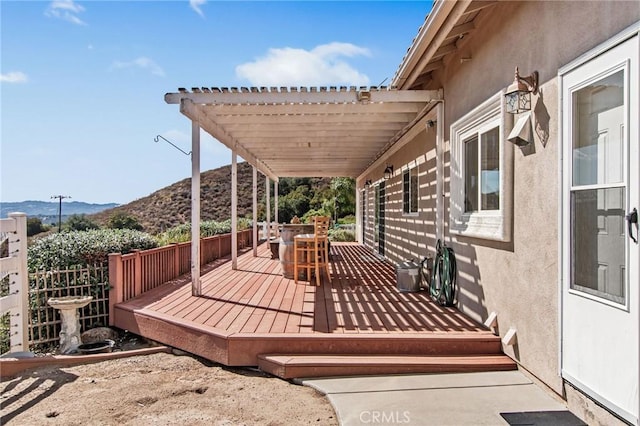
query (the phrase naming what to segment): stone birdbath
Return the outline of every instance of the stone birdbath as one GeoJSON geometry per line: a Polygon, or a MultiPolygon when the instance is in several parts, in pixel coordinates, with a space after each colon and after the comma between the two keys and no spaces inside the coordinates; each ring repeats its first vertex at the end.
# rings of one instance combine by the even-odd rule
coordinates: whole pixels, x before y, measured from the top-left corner
{"type": "Polygon", "coordinates": [[[60,334],[60,353],[67,354],[75,352],[78,346],[82,343],[80,334],[79,309],[92,302],[93,296],[64,296],[66,297],[52,298],[48,298],[48,304],[55,309],[59,309],[62,322],[60,334]]]}

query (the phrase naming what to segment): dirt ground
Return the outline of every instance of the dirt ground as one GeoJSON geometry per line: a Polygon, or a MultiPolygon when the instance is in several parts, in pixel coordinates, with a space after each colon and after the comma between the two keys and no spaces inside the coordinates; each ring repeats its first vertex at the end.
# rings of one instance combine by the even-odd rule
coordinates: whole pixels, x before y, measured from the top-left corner
{"type": "Polygon", "coordinates": [[[335,414],[327,399],[312,389],[269,376],[254,370],[227,368],[191,357],[162,353],[107,361],[99,363],[65,368],[41,368],[12,379],[3,380],[0,386],[0,425],[212,425],[216,426],[243,425],[338,425],[335,414]]]}

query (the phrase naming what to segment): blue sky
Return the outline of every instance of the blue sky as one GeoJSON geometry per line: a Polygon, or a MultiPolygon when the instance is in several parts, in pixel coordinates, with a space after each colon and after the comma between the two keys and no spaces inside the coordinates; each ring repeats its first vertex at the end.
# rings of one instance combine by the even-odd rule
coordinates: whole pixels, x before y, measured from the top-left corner
{"type": "MultiPolygon", "coordinates": [[[[177,105],[166,105],[162,96],[181,87],[372,85],[390,81],[431,6],[431,1],[388,2],[376,1],[339,2],[151,1],[84,1],[60,0],[50,1],[0,1],[1,55],[0,69],[1,129],[1,201],[49,200],[52,195],[70,195],[72,201],[127,203],[191,175],[190,159],[165,143],[153,143],[158,133],[189,152],[190,148],[190,121],[179,113],[177,105]]],[[[207,170],[231,163],[231,151],[203,132],[201,170],[207,170]]]]}

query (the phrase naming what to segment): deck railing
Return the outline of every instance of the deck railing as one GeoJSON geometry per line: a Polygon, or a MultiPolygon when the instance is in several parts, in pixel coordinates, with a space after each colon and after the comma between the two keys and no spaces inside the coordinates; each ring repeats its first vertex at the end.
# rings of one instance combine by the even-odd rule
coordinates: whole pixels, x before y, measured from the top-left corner
{"type": "MultiPolygon", "coordinates": [[[[154,249],[137,251],[124,255],[117,253],[109,255],[109,276],[110,286],[109,309],[110,325],[113,325],[115,304],[124,302],[138,296],[190,271],[191,267],[191,242],[174,244],[154,249]]],[[[200,260],[202,265],[209,263],[217,259],[231,254],[231,234],[223,234],[201,239],[200,260]]],[[[242,249],[252,245],[252,228],[238,232],[238,248],[242,249]]]]}

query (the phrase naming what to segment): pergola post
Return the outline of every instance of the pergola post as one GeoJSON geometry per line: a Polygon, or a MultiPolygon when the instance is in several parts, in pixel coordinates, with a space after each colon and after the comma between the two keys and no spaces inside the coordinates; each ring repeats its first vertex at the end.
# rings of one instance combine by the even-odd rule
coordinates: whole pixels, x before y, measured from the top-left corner
{"type": "Polygon", "coordinates": [[[191,262],[192,296],[201,296],[201,289],[200,272],[201,268],[200,261],[200,170],[200,128],[198,120],[192,120],[192,156],[191,203],[191,262]]]}
{"type": "Polygon", "coordinates": [[[356,184],[355,192],[356,200],[355,204],[356,230],[355,228],[356,236],[356,241],[363,245],[363,242],[360,237],[362,234],[362,225],[363,227],[362,218],[362,206],[361,206],[363,194],[364,191],[359,190],[356,184]]]}
{"type": "Polygon", "coordinates": [[[253,257],[257,257],[257,202],[257,170],[255,166],[252,166],[252,208],[252,239],[253,253],[253,257]]]}
{"type": "Polygon", "coordinates": [[[278,181],[274,181],[274,206],[275,204],[274,211],[274,217],[275,215],[274,221],[276,224],[276,226],[279,222],[278,215],[278,181]]]}
{"type": "Polygon", "coordinates": [[[268,243],[270,240],[271,225],[270,204],[270,179],[267,175],[265,179],[265,183],[266,189],[265,187],[266,197],[266,239],[268,243]]]}
{"type": "Polygon", "coordinates": [[[232,267],[233,271],[237,269],[237,206],[237,155],[235,151],[232,151],[231,184],[231,233],[232,231],[231,240],[232,267]]]}

